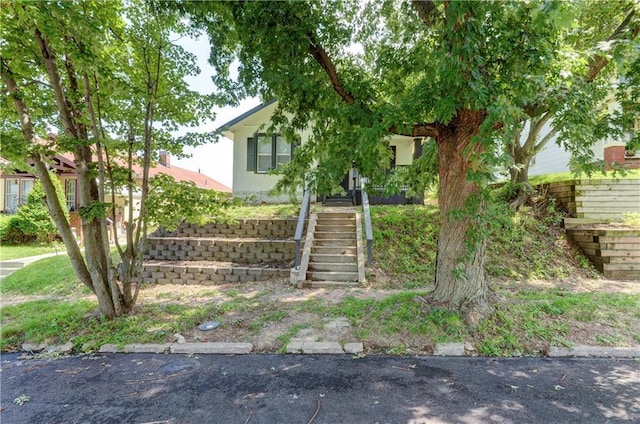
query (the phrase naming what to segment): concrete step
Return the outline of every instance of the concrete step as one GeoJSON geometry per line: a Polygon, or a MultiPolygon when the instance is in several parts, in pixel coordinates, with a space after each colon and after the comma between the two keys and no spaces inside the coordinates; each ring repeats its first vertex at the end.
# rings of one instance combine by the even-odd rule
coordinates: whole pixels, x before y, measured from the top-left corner
{"type": "Polygon", "coordinates": [[[339,225],[331,224],[317,224],[315,228],[315,232],[355,232],[355,221],[351,224],[337,224],[339,225]]]}
{"type": "Polygon", "coordinates": [[[317,271],[322,272],[341,272],[356,273],[356,280],[357,278],[357,263],[330,263],[314,262],[310,262],[308,266],[308,272],[313,272],[317,271]]]}
{"type": "Polygon", "coordinates": [[[313,246],[311,250],[311,254],[319,254],[340,255],[357,255],[357,248],[354,246],[313,246]]]}
{"type": "Polygon", "coordinates": [[[312,253],[310,256],[310,262],[323,263],[357,263],[357,256],[354,254],[351,255],[347,254],[330,254],[312,253]]]}
{"type": "Polygon", "coordinates": [[[305,283],[305,287],[312,288],[340,288],[338,287],[346,288],[358,286],[358,282],[330,281],[308,281],[305,283]]]}
{"type": "Polygon", "coordinates": [[[351,239],[356,240],[356,235],[354,231],[346,232],[319,232],[315,231],[314,234],[314,239],[351,239]]]}
{"type": "Polygon", "coordinates": [[[333,247],[356,247],[356,242],[355,238],[353,239],[314,239],[314,246],[333,247]]]}
{"type": "Polygon", "coordinates": [[[338,218],[332,219],[325,218],[321,219],[317,219],[316,227],[318,225],[348,225],[352,226],[355,225],[355,220],[354,218],[348,219],[350,218],[338,218]]]}
{"type": "Polygon", "coordinates": [[[318,215],[318,220],[327,219],[354,219],[355,214],[352,212],[318,212],[317,217],[318,215]]]}
{"type": "Polygon", "coordinates": [[[308,279],[314,281],[333,281],[352,282],[357,283],[358,279],[358,272],[348,272],[326,271],[312,271],[307,273],[308,279]]]}

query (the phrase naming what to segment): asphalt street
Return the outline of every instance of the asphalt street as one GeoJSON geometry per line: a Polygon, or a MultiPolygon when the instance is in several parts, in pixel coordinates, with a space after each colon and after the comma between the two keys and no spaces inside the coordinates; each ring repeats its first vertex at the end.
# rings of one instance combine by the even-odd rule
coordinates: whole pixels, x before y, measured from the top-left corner
{"type": "Polygon", "coordinates": [[[212,355],[113,354],[55,359],[20,359],[17,354],[2,355],[0,420],[3,424],[22,423],[270,423],[516,423],[587,423],[640,422],[640,362],[632,359],[559,359],[537,358],[498,359],[491,358],[403,357],[371,356],[357,358],[344,355],[212,355]]]}

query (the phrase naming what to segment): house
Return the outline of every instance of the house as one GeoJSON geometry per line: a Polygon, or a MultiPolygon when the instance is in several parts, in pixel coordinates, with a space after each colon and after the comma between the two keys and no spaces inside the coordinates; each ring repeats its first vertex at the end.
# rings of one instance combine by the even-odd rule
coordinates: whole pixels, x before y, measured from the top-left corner
{"type": "MultiPolygon", "coordinates": [[[[4,170],[0,172],[0,213],[14,214],[18,207],[26,202],[27,197],[33,186],[37,177],[29,172],[8,168],[8,162],[3,160],[4,170]]],[[[76,166],[71,154],[66,153],[55,155],[51,160],[51,169],[56,173],[63,187],[67,204],[67,208],[70,213],[70,224],[75,230],[77,235],[81,237],[81,224],[78,212],[79,205],[76,166]]],[[[226,193],[231,193],[231,189],[206,175],[179,167],[170,164],[170,155],[166,152],[159,152],[160,161],[148,171],[150,177],[160,174],[165,174],[171,176],[177,181],[190,181],[200,188],[216,190],[226,193]]],[[[129,214],[128,195],[119,195],[115,200],[118,219],[116,223],[116,228],[120,228],[122,221],[129,214]]],[[[142,180],[142,166],[134,165],[133,170],[137,180],[142,180]]],[[[135,201],[139,197],[139,193],[134,193],[134,216],[138,214],[139,208],[135,201]]]]}
{"type": "MultiPolygon", "coordinates": [[[[274,195],[270,193],[278,181],[279,177],[268,172],[291,161],[297,147],[279,134],[267,135],[265,131],[277,106],[277,101],[273,100],[259,105],[220,126],[217,130],[233,141],[233,196],[250,199],[257,202],[277,203],[290,201],[289,195],[274,195]]],[[[421,154],[423,140],[402,136],[392,136],[389,140],[389,145],[393,152],[392,167],[408,166],[421,154]]],[[[346,173],[341,185],[345,192],[354,190],[354,184],[359,188],[360,180],[355,169],[346,173]]],[[[372,198],[373,203],[406,203],[420,200],[407,198],[403,194],[392,198],[377,196],[372,198]]],[[[311,133],[310,128],[299,133],[302,144],[306,143],[311,133]]],[[[298,197],[303,193],[299,192],[298,197]]]]}
{"type": "MultiPolygon", "coordinates": [[[[629,128],[627,135],[621,138],[615,138],[609,137],[603,140],[599,140],[591,147],[594,159],[603,162],[609,166],[613,165],[629,169],[640,169],[640,152],[627,150],[626,146],[634,134],[640,133],[640,119],[636,119],[633,128],[629,128]]],[[[570,171],[571,154],[556,142],[557,137],[553,137],[531,161],[529,169],[529,176],[543,175],[570,171]]],[[[605,101],[608,113],[613,114],[620,106],[611,91],[605,101]]],[[[552,130],[552,120],[545,124],[540,132],[541,138],[552,130]]],[[[523,138],[527,136],[529,121],[523,133],[523,138]]]]}

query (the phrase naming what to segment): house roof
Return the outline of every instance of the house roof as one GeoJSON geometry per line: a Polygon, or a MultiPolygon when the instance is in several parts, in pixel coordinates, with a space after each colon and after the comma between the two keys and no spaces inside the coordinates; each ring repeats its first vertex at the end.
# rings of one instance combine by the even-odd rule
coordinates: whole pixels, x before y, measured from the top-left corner
{"type": "MultiPolygon", "coordinates": [[[[232,189],[226,186],[212,178],[204,174],[188,170],[174,165],[166,166],[158,163],[155,167],[150,168],[149,176],[152,177],[158,174],[165,174],[173,177],[177,181],[192,181],[197,187],[202,188],[211,189],[227,193],[231,193],[232,189]]],[[[142,168],[138,166],[134,166],[134,171],[141,176],[142,173],[142,168]]]]}
{"type": "MultiPolygon", "coordinates": [[[[177,181],[190,181],[200,188],[211,189],[227,193],[231,193],[231,188],[202,173],[188,170],[174,165],[166,166],[159,163],[150,168],[149,176],[152,177],[158,174],[165,174],[171,176],[177,181]]],[[[60,170],[64,170],[64,174],[68,174],[72,171],[75,171],[75,162],[71,153],[63,153],[55,156],[54,160],[55,164],[54,167],[60,170]]],[[[142,176],[142,167],[135,163],[133,170],[136,175],[142,176]]]]}
{"type": "Polygon", "coordinates": [[[264,109],[277,101],[277,99],[273,99],[263,103],[255,107],[233,119],[223,124],[216,129],[216,131],[225,132],[229,130],[233,126],[237,124],[258,112],[264,109]]]}

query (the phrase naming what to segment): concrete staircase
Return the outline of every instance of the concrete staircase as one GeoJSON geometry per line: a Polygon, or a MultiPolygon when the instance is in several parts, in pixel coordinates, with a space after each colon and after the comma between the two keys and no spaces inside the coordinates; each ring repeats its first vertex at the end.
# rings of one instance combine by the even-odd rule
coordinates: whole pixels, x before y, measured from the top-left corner
{"type": "Polygon", "coordinates": [[[312,232],[307,239],[303,253],[302,265],[299,273],[296,277],[299,286],[316,288],[321,287],[344,287],[355,286],[364,281],[364,258],[362,242],[362,233],[359,214],[352,211],[326,211],[315,214],[312,220],[314,224],[312,232]]]}
{"type": "Polygon", "coordinates": [[[338,195],[328,196],[323,200],[323,205],[327,207],[348,207],[353,206],[353,200],[351,195],[348,194],[344,195],[338,195]]]}

